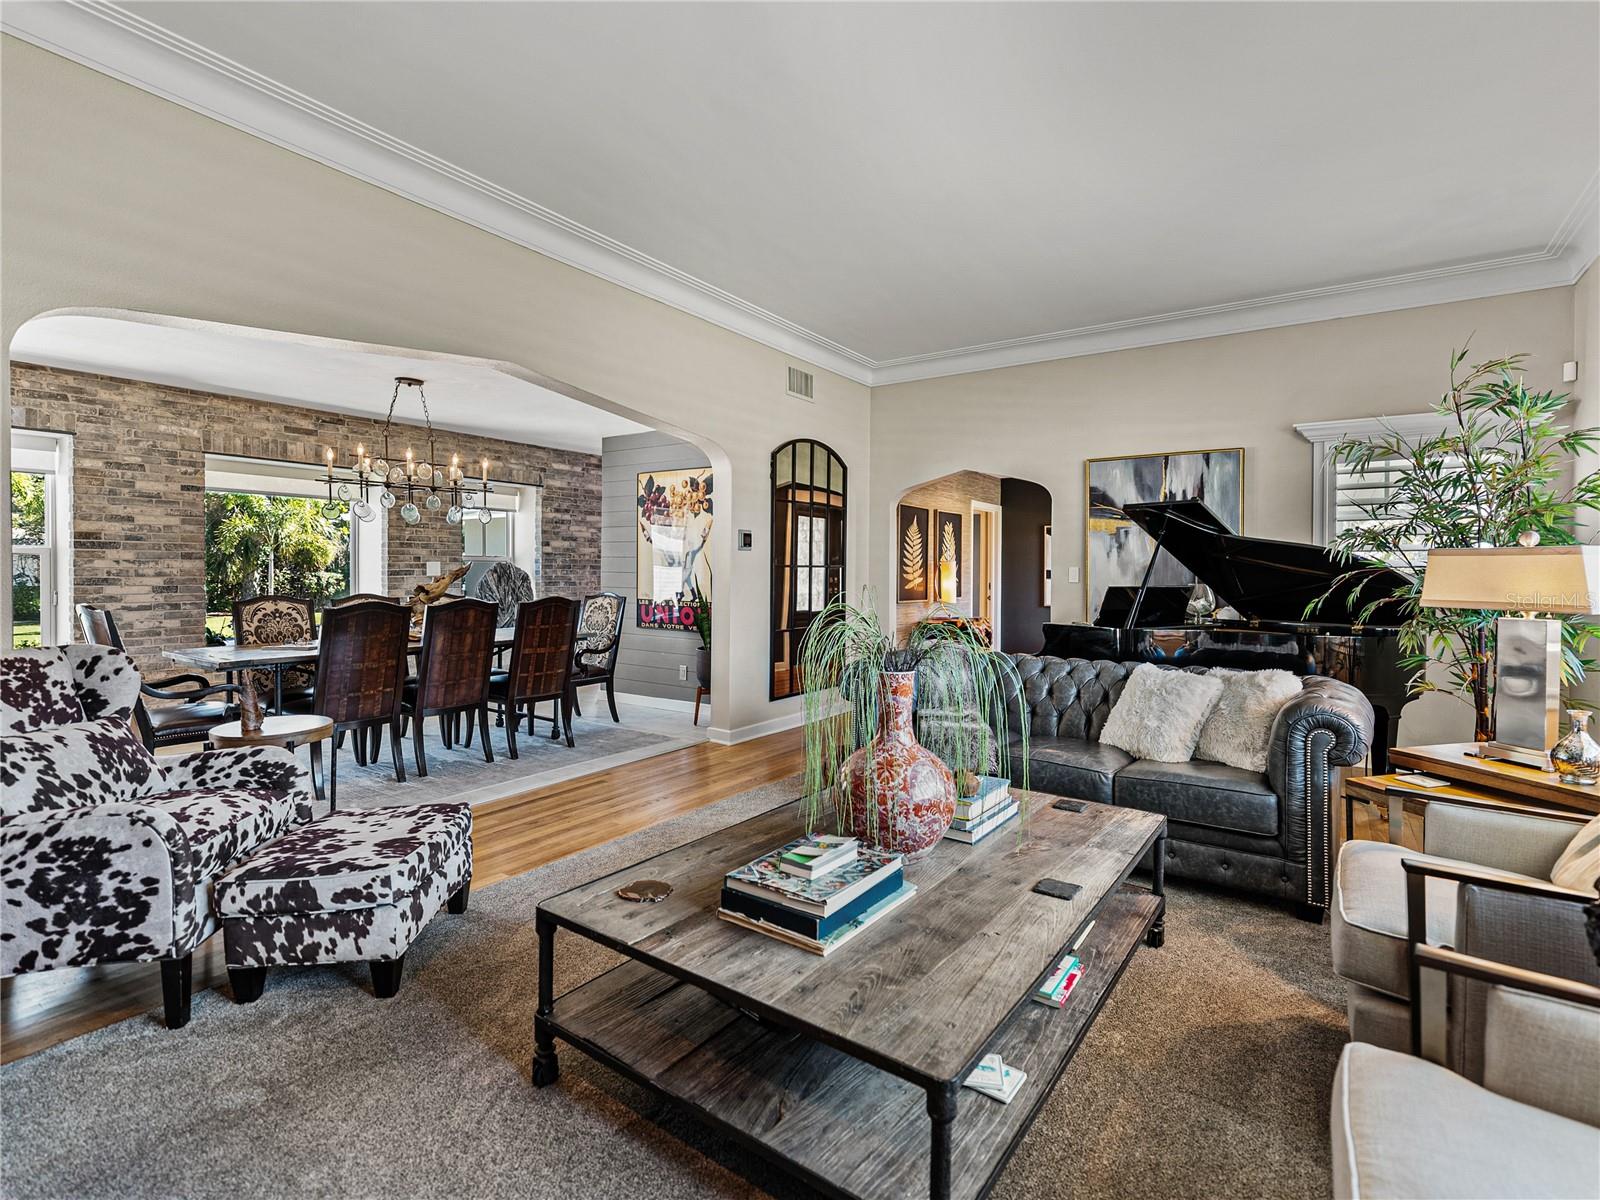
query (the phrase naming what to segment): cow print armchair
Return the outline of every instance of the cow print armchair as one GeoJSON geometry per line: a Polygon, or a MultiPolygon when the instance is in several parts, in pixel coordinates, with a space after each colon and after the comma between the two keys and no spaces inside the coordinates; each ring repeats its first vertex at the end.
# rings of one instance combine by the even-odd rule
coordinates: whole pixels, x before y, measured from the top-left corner
{"type": "Polygon", "coordinates": [[[212,901],[212,881],[264,844],[312,818],[312,797],[306,773],[289,751],[270,747],[209,751],[156,759],[130,724],[141,681],[128,655],[107,646],[77,645],[0,654],[0,973],[7,977],[26,972],[116,962],[160,961],[167,1026],[178,1028],[188,1021],[192,950],[219,928],[212,901]]]}

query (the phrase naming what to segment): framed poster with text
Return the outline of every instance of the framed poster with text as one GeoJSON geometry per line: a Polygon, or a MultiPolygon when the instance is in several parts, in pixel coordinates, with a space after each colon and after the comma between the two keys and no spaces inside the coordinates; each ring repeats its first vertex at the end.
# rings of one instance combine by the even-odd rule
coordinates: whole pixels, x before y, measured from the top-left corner
{"type": "Polygon", "coordinates": [[[712,522],[712,472],[709,467],[641,473],[637,477],[637,590],[636,623],[639,628],[693,630],[700,603],[711,603],[711,569],[707,552],[712,522]]]}

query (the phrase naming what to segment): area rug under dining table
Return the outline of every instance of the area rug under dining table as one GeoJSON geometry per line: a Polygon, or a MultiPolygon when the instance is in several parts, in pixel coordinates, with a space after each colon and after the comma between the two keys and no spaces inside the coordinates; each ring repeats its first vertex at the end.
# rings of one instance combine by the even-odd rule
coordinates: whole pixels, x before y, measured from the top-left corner
{"type": "MultiPolygon", "coordinates": [[[[756,789],[474,892],[467,915],[438,917],[409,952],[405,984],[395,1000],[375,1001],[361,965],[274,971],[259,1002],[238,1007],[220,990],[196,995],[191,1025],[168,1032],[153,1012],[69,1041],[0,1069],[0,1193],[17,1197],[519,1197],[600,1196],[646,1200],[806,1195],[749,1153],[577,1052],[564,1055],[560,1083],[537,1091],[529,1083],[536,968],[535,907],[541,899],[792,799],[792,782],[756,789]]],[[[1332,1073],[1344,1038],[1341,986],[1332,974],[1326,932],[1268,904],[1169,880],[1166,945],[1139,952],[992,1193],[1001,1197],[1199,1197],[1219,1194],[1322,1198],[1329,1193],[1327,1122],[1332,1073]]],[[[614,954],[563,934],[555,954],[558,993],[614,965],[614,954]]]]}
{"type": "MultiPolygon", "coordinates": [[[[507,753],[504,728],[489,725],[494,762],[486,762],[477,737],[470,747],[460,743],[448,749],[443,745],[437,718],[430,718],[423,728],[428,776],[417,775],[410,736],[401,740],[407,782],[396,783],[387,734],[376,762],[358,766],[350,738],[339,755],[337,782],[338,808],[369,808],[446,801],[479,804],[690,746],[697,740],[612,723],[603,713],[573,718],[575,747],[548,737],[549,724],[541,721],[538,733],[529,736],[525,723],[517,738],[519,757],[513,760],[507,753]]],[[[307,749],[296,751],[303,762],[308,760],[307,749]]]]}

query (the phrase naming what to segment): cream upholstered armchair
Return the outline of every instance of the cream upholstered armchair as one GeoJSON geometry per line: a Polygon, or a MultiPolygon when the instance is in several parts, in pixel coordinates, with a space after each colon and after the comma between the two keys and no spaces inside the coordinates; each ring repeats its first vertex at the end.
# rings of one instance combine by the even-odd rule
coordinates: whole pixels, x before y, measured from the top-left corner
{"type": "MultiPolygon", "coordinates": [[[[1347,1008],[1351,1039],[1403,1051],[1411,1046],[1420,1012],[1411,1002],[1422,982],[1410,948],[1413,943],[1445,947],[1483,959],[1600,986],[1600,971],[1586,941],[1583,906],[1594,899],[1594,889],[1574,890],[1550,883],[1552,869],[1587,820],[1581,815],[1486,804],[1452,798],[1431,800],[1426,808],[1423,853],[1379,842],[1351,841],[1342,846],[1336,873],[1331,931],[1334,970],[1348,983],[1347,1008]]],[[[1448,987],[1452,1012],[1461,1011],[1461,1020],[1452,1019],[1450,1064],[1475,1081],[1482,1070],[1475,1042],[1465,1036],[1482,1004],[1482,986],[1453,976],[1448,987]]],[[[1443,983],[1430,976],[1428,987],[1443,983]]]]}
{"type": "Polygon", "coordinates": [[[1472,1020],[1451,1012],[1449,1041],[1470,1040],[1480,1073],[1474,1081],[1434,1060],[1354,1041],[1345,1047],[1335,1077],[1330,1118],[1333,1194],[1339,1200],[1422,1200],[1478,1196],[1525,1200],[1600,1195],[1600,988],[1423,945],[1414,956],[1418,972],[1483,989],[1483,1004],[1472,1020]]]}

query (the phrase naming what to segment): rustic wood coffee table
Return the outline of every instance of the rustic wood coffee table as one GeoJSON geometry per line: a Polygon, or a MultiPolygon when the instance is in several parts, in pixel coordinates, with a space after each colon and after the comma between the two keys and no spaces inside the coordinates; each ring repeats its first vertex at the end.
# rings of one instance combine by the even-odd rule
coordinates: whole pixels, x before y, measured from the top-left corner
{"type": "Polygon", "coordinates": [[[1142,940],[1162,940],[1165,819],[1155,814],[1036,794],[1025,838],[1014,825],[973,847],[945,840],[906,872],[919,891],[912,900],[825,959],[716,917],[723,874],[799,834],[797,804],[786,805],[547,900],[538,909],[539,993],[532,1081],[542,1087],[557,1080],[556,1037],[664,1096],[671,1097],[828,1195],[877,1198],[983,1196],[995,1181],[1142,940]],[[608,946],[631,960],[556,999],[551,981],[557,928],[608,946]],[[1029,1076],[1009,1106],[960,1086],[982,1056],[995,1051],[1029,1076]],[[1031,994],[1092,921],[1078,951],[1086,973],[1064,1009],[1033,1003],[1031,994]],[[674,892],[660,904],[631,903],[614,894],[620,885],[644,877],[667,881],[674,892]],[[1156,870],[1151,891],[1127,884],[1129,874],[1153,848],[1156,870]],[[1044,878],[1081,885],[1073,899],[1055,899],[1032,890],[1044,878]]]}

